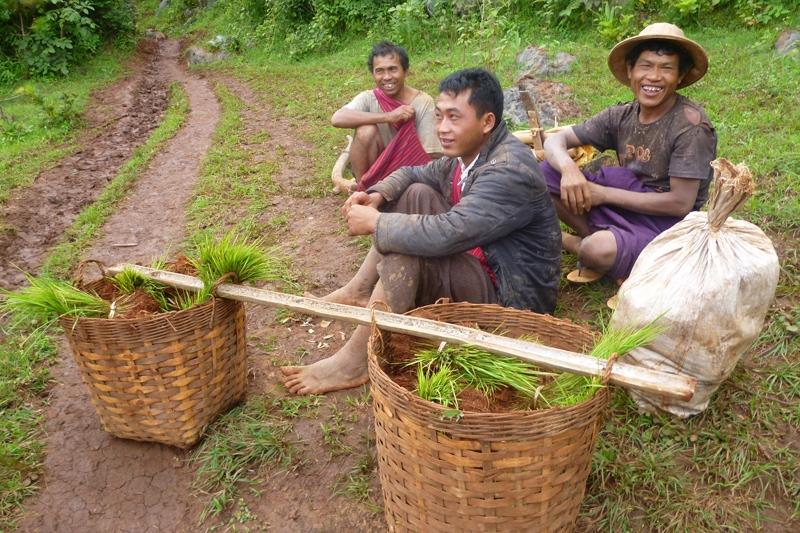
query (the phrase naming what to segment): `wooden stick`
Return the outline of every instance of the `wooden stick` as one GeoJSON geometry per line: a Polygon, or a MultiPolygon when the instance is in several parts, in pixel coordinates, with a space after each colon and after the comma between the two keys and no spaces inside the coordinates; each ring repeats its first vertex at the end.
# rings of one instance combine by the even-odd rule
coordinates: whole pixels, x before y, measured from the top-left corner
{"type": "MultiPolygon", "coordinates": [[[[458,344],[469,344],[500,355],[512,356],[545,368],[589,376],[602,377],[607,362],[594,357],[489,333],[475,329],[432,320],[334,303],[235,284],[223,283],[216,288],[216,296],[245,302],[285,307],[293,311],[364,325],[375,323],[383,329],[458,344]]],[[[650,370],[618,362],[611,369],[609,382],[625,387],[685,400],[691,399],[697,381],[692,378],[650,370]]],[[[202,281],[195,277],[134,265],[119,264],[108,269],[108,273],[115,274],[128,267],[163,284],[185,290],[198,291],[204,287],[202,281]]]]}
{"type": "Polygon", "coordinates": [[[530,128],[533,135],[533,146],[535,150],[543,151],[544,136],[534,99],[530,92],[521,87],[519,92],[521,102],[526,110],[527,115],[530,128]]]}
{"type": "Polygon", "coordinates": [[[334,185],[334,192],[349,194],[351,193],[356,183],[354,179],[348,180],[343,177],[344,171],[349,161],[349,153],[352,143],[353,137],[349,135],[347,137],[348,143],[346,148],[340,155],[334,165],[331,174],[331,178],[334,185]]]}

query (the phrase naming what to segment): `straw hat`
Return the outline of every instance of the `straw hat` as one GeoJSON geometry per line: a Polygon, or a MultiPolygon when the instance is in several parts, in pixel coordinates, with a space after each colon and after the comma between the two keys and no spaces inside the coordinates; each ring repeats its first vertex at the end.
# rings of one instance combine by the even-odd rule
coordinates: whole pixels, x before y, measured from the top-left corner
{"type": "Polygon", "coordinates": [[[635,46],[644,41],[653,40],[660,40],[671,41],[683,48],[692,57],[694,64],[684,77],[678,88],[686,87],[703,77],[708,67],[708,57],[702,46],[687,38],[679,27],[669,23],[654,23],[643,29],[637,36],[626,39],[618,43],[609,54],[608,63],[610,69],[618,81],[627,86],[630,82],[627,71],[626,56],[635,46]]]}

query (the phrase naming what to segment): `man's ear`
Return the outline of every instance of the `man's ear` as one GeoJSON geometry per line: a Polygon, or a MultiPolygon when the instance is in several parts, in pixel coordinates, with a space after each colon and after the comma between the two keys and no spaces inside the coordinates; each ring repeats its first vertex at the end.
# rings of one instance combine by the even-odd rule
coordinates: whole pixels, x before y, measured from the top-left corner
{"type": "Polygon", "coordinates": [[[626,66],[628,81],[630,84],[632,69],[632,65],[627,63],[626,62],[626,66]]]}
{"type": "Polygon", "coordinates": [[[496,118],[494,112],[486,112],[481,118],[481,125],[482,133],[485,135],[491,132],[494,127],[496,123],[496,118]]]}

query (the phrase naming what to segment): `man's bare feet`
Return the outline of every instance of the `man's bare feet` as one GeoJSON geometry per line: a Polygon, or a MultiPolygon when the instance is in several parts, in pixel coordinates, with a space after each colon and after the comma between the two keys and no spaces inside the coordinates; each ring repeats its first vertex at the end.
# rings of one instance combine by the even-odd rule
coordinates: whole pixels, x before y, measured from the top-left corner
{"type": "Polygon", "coordinates": [[[582,239],[580,236],[570,234],[563,231],[561,233],[562,240],[562,244],[563,248],[569,252],[577,255],[582,239]]]}
{"type": "Polygon", "coordinates": [[[356,387],[368,382],[367,361],[367,345],[370,330],[368,326],[359,326],[345,345],[331,357],[306,366],[294,366],[280,367],[283,375],[282,380],[287,389],[294,394],[302,395],[311,394],[319,394],[356,387]]]}
{"type": "Polygon", "coordinates": [[[361,307],[366,307],[369,301],[370,293],[365,294],[354,290],[350,290],[347,285],[346,285],[325,296],[321,297],[316,296],[308,292],[304,293],[305,297],[318,299],[328,302],[361,307]]]}

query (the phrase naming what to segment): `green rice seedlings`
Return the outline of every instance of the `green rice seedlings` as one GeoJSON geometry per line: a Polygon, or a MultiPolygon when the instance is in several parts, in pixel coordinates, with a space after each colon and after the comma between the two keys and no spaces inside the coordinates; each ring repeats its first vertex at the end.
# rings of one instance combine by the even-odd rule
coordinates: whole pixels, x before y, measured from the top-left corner
{"type": "Polygon", "coordinates": [[[168,299],[165,291],[165,287],[154,280],[142,274],[130,267],[126,267],[120,272],[111,278],[112,282],[117,288],[120,293],[128,295],[132,294],[138,289],[140,289],[150,296],[158,303],[159,307],[162,311],[171,311],[172,307],[168,299]]]}
{"type": "Polygon", "coordinates": [[[527,396],[536,396],[541,376],[550,375],[550,373],[540,371],[532,365],[514,358],[499,356],[469,345],[447,346],[439,350],[434,348],[420,351],[414,356],[409,364],[417,364],[429,371],[446,365],[452,368],[458,380],[488,396],[502,388],[509,387],[527,396]]]}
{"type": "MultiPolygon", "coordinates": [[[[543,388],[541,396],[544,403],[550,407],[566,407],[578,404],[589,399],[603,386],[600,380],[596,377],[582,376],[570,373],[562,373],[543,388]]],[[[662,327],[656,324],[657,319],[638,329],[627,328],[617,329],[606,328],[602,336],[590,354],[600,359],[608,360],[613,353],[621,356],[636,348],[648,345],[663,331],[662,327]]]]}
{"type": "Polygon", "coordinates": [[[252,281],[262,281],[272,279],[273,269],[269,259],[264,252],[260,249],[261,241],[246,242],[237,237],[232,231],[217,240],[209,235],[203,236],[197,244],[197,257],[193,262],[198,271],[200,277],[206,285],[212,285],[227,274],[234,274],[235,282],[242,283],[252,281]]]}
{"type": "Polygon", "coordinates": [[[178,289],[172,294],[167,297],[169,308],[177,310],[185,310],[205,303],[211,295],[211,288],[207,285],[202,291],[196,292],[178,289]]]}
{"type": "Polygon", "coordinates": [[[66,282],[46,277],[36,277],[26,274],[29,286],[13,291],[0,291],[4,298],[0,308],[3,313],[13,313],[18,319],[39,322],[46,322],[53,321],[61,317],[108,317],[111,308],[110,303],[104,300],[95,294],[82,291],[66,282]]]}
{"type": "Polygon", "coordinates": [[[456,374],[448,364],[444,363],[436,369],[426,369],[424,365],[420,364],[417,368],[417,393],[422,399],[440,404],[445,407],[458,409],[458,394],[463,388],[460,384],[456,374]]]}

